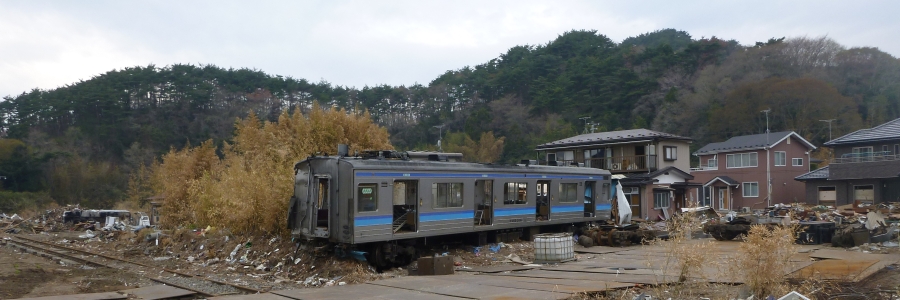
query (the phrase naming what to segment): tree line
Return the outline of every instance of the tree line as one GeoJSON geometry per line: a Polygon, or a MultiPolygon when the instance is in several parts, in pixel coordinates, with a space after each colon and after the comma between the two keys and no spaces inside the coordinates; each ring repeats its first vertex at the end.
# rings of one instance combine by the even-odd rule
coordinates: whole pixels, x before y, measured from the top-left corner
{"type": "Polygon", "coordinates": [[[217,147],[233,141],[235,121],[253,114],[260,120],[274,122],[284,113],[310,113],[314,106],[345,108],[349,114],[367,111],[374,122],[388,130],[391,145],[400,150],[437,149],[436,142],[443,133],[446,148],[472,152],[474,159],[508,163],[535,157],[533,146],[583,132],[585,120],[598,130],[646,128],[695,138],[693,148],[738,135],[765,132],[765,115],[757,112],[769,108],[771,130],[794,130],[818,145],[828,140],[828,126],[821,119],[837,119],[831,131],[836,136],[900,117],[900,60],[875,48],[847,48],[826,37],[774,38],[748,46],[715,37],[695,39],[684,31],[664,29],[615,42],[594,30],[569,31],[544,44],[515,46],[491,61],[444,72],[427,85],[350,87],[267,74],[261,70],[227,69],[209,65],[140,66],[111,71],[90,79],[51,90],[35,89],[0,100],[0,168],[4,190],[46,193],[58,203],[90,203],[106,207],[126,197],[128,178],[172,148],[194,147],[208,140],[217,147]],[[484,153],[500,151],[496,157],[484,153]]]}

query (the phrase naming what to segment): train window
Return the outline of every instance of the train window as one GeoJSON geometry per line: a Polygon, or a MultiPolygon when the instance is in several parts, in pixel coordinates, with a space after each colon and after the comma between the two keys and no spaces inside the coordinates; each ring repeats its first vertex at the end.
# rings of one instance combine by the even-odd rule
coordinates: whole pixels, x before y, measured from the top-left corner
{"type": "Polygon", "coordinates": [[[559,198],[561,203],[566,203],[577,202],[578,198],[577,191],[577,183],[559,183],[559,198]]]}
{"type": "Polygon", "coordinates": [[[505,191],[504,204],[525,204],[527,201],[527,183],[515,182],[510,182],[505,184],[505,191]]]}
{"type": "Polygon", "coordinates": [[[433,206],[435,208],[463,207],[462,192],[463,183],[432,183],[432,192],[434,201],[433,206]]]}
{"type": "Polygon", "coordinates": [[[358,187],[358,197],[357,195],[358,212],[369,212],[377,210],[377,184],[373,183],[368,184],[359,184],[358,187]]]}

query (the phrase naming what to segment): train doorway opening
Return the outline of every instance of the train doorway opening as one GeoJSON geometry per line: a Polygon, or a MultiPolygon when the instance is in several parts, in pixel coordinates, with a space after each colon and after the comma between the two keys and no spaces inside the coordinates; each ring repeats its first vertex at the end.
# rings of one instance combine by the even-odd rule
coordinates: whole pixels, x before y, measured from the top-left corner
{"type": "Polygon", "coordinates": [[[476,207],[474,217],[474,223],[476,226],[481,225],[492,225],[493,209],[493,204],[494,200],[493,193],[493,180],[477,180],[475,184],[476,188],[475,199],[476,207]]]}
{"type": "Polygon", "coordinates": [[[392,229],[393,233],[404,233],[417,232],[418,214],[418,181],[414,180],[396,180],[393,185],[393,214],[392,229]]]}
{"type": "Polygon", "coordinates": [[[584,183],[584,217],[594,217],[596,209],[595,200],[596,181],[588,181],[584,183]]]}
{"type": "Polygon", "coordinates": [[[314,218],[315,230],[315,235],[318,237],[329,237],[329,231],[330,223],[329,221],[331,201],[330,188],[330,176],[326,175],[315,175],[315,186],[314,197],[316,197],[313,202],[316,206],[315,209],[316,213],[314,218]]]}
{"type": "Polygon", "coordinates": [[[536,187],[536,221],[546,221],[550,219],[550,199],[549,192],[550,180],[538,180],[536,187]]]}

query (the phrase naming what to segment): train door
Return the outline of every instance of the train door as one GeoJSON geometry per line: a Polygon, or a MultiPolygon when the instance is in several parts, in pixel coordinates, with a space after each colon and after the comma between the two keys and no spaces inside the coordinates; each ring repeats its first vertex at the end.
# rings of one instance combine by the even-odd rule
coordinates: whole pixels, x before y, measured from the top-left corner
{"type": "Polygon", "coordinates": [[[474,225],[492,225],[493,209],[493,204],[494,200],[493,193],[493,180],[477,180],[475,184],[476,186],[475,200],[476,206],[474,217],[474,225]]]}
{"type": "Polygon", "coordinates": [[[594,217],[596,208],[594,195],[595,195],[596,181],[586,181],[584,184],[584,217],[594,217]]]}
{"type": "Polygon", "coordinates": [[[325,238],[329,237],[329,229],[330,225],[329,221],[331,202],[331,179],[329,175],[315,175],[314,179],[315,181],[312,203],[316,206],[312,210],[316,212],[313,217],[312,224],[315,224],[315,228],[314,232],[315,236],[325,238]]]}
{"type": "Polygon", "coordinates": [[[392,229],[393,233],[408,233],[417,231],[418,217],[418,181],[414,180],[396,180],[393,185],[393,203],[392,207],[393,213],[392,229]]]}
{"type": "Polygon", "coordinates": [[[536,187],[536,221],[546,221],[550,219],[550,198],[549,194],[550,180],[538,180],[536,187]]]}

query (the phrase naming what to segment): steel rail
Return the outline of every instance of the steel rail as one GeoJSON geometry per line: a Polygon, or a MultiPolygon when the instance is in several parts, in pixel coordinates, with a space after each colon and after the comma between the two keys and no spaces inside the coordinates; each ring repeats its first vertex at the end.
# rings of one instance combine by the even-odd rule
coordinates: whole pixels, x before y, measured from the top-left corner
{"type": "MultiPolygon", "coordinates": [[[[19,236],[13,236],[14,239],[19,239],[38,244],[80,253],[91,256],[98,256],[106,259],[140,266],[151,269],[164,271],[184,277],[207,281],[221,285],[226,285],[245,292],[254,294],[259,293],[263,293],[266,291],[234,284],[197,275],[190,274],[170,269],[146,264],[112,256],[80,249],[49,243],[19,236]]],[[[70,258],[79,262],[96,265],[109,268],[116,268],[111,266],[65,254],[51,249],[47,249],[31,245],[29,247],[48,252],[52,252],[62,257],[70,258]]],[[[230,293],[213,295],[202,291],[172,283],[160,279],[144,276],[148,279],[196,292],[205,296],[216,296],[229,295],[230,293]]],[[[19,241],[11,240],[6,240],[16,242],[21,245],[26,244],[19,241]]]]}

